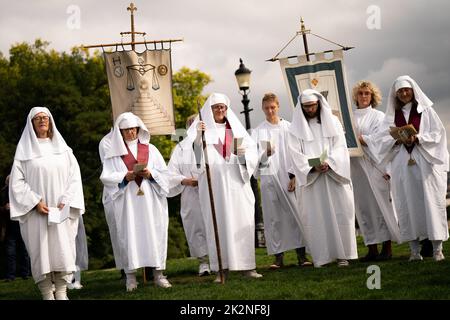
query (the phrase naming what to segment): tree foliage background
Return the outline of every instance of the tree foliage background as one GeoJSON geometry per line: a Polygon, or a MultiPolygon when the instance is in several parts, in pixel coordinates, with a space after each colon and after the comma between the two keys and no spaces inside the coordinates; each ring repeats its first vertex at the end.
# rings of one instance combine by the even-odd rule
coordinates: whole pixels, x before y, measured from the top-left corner
{"type": "MultiPolygon", "coordinates": [[[[101,200],[103,186],[99,178],[102,170],[98,152],[98,145],[102,137],[109,132],[112,125],[112,115],[108,84],[103,59],[100,53],[91,54],[78,48],[74,48],[71,53],[59,52],[48,49],[48,43],[37,39],[34,44],[21,43],[12,46],[7,59],[0,51],[0,113],[2,120],[2,126],[0,132],[0,173],[2,180],[9,174],[16,147],[26,122],[26,117],[33,106],[44,106],[50,109],[55,120],[56,125],[78,160],[82,173],[86,211],[84,219],[88,241],[90,268],[94,269],[114,266],[110,239],[101,200]]],[[[200,71],[183,67],[173,75],[173,95],[177,128],[184,128],[186,119],[190,115],[197,112],[197,100],[203,103],[205,98],[202,94],[203,88],[212,80],[208,75],[200,71]]],[[[169,235],[168,258],[184,257],[189,254],[179,214],[179,197],[169,199],[169,235]]],[[[153,136],[151,142],[158,148],[167,162],[175,143],[170,136],[153,136]]]]}

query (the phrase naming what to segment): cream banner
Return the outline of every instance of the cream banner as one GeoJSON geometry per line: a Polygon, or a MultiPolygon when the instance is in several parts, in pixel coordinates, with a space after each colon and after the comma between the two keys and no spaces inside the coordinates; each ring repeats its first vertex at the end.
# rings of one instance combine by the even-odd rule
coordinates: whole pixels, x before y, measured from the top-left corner
{"type": "Polygon", "coordinates": [[[149,130],[152,135],[167,135],[175,133],[175,127],[172,92],[172,84],[171,53],[170,49],[164,50],[147,50],[141,53],[133,51],[127,51],[105,52],[104,55],[109,85],[114,121],[122,112],[132,112],[141,118],[149,130]]]}

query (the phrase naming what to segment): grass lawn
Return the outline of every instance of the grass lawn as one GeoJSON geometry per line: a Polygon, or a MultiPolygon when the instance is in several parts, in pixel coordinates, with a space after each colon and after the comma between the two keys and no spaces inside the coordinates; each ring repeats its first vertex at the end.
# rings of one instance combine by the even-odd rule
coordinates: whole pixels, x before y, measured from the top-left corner
{"type": "MultiPolygon", "coordinates": [[[[363,263],[353,260],[348,268],[339,268],[334,264],[321,268],[306,267],[301,269],[295,265],[296,260],[295,251],[288,252],[285,257],[286,268],[274,271],[269,270],[269,265],[273,262],[273,258],[266,255],[265,249],[256,249],[257,270],[265,276],[261,279],[248,279],[233,271],[224,286],[212,283],[215,276],[200,277],[196,276],[197,268],[197,261],[193,259],[174,259],[167,262],[167,275],[173,287],[169,289],[156,288],[151,281],[143,286],[142,277],[138,280],[140,284],[137,290],[131,293],[126,293],[124,283],[119,279],[120,273],[116,269],[84,271],[82,275],[83,290],[69,290],[69,299],[74,300],[195,300],[264,300],[347,299],[353,300],[366,299],[450,299],[450,242],[445,242],[443,254],[449,257],[440,263],[428,258],[420,262],[408,262],[409,249],[407,244],[393,245],[393,259],[385,262],[363,263]],[[368,290],[366,282],[371,275],[367,273],[367,267],[372,264],[379,265],[381,272],[381,289],[368,290]]],[[[26,280],[19,279],[13,282],[0,282],[0,300],[41,300],[40,294],[32,279],[26,280]]],[[[367,253],[360,237],[358,237],[359,257],[363,256],[367,253]]],[[[140,278],[143,272],[138,272],[140,278]]]]}

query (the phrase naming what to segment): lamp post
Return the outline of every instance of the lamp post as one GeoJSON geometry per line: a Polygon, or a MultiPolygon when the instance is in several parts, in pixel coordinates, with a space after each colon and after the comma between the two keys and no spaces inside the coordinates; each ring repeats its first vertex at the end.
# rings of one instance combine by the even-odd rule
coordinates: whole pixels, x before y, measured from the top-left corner
{"type": "MultiPolygon", "coordinates": [[[[242,97],[242,102],[244,106],[244,111],[240,112],[245,114],[245,123],[247,132],[251,128],[250,117],[249,113],[254,109],[249,109],[249,100],[247,95],[247,91],[249,91],[250,85],[250,78],[251,70],[250,70],[244,66],[243,62],[241,58],[239,68],[235,72],[236,79],[238,84],[239,90],[244,93],[241,93],[242,97]]],[[[261,206],[261,200],[257,181],[252,175],[251,180],[251,187],[253,191],[255,198],[255,247],[259,248],[261,247],[265,247],[264,228],[261,206]]]]}

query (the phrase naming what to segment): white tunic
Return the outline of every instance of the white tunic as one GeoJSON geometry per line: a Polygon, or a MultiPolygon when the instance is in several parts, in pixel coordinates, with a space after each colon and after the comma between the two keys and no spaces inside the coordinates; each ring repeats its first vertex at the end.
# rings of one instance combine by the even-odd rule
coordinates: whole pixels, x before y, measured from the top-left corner
{"type": "Polygon", "coordinates": [[[176,146],[169,161],[168,168],[171,178],[171,187],[169,196],[172,197],[181,193],[181,204],[180,213],[187,241],[189,246],[190,254],[193,257],[202,257],[208,254],[205,225],[201,211],[198,186],[196,187],[181,185],[181,181],[186,178],[197,178],[195,160],[195,156],[192,147],[192,143],[185,139],[176,146]]]}
{"type": "Polygon", "coordinates": [[[258,168],[254,174],[256,178],[260,177],[260,186],[262,201],[265,240],[268,254],[275,254],[302,247],[304,246],[299,225],[296,220],[297,214],[296,212],[297,208],[295,192],[288,192],[289,177],[288,172],[291,166],[288,156],[287,137],[289,133],[290,122],[280,119],[278,124],[271,124],[266,120],[259,125],[253,132],[252,137],[258,144],[260,159],[258,168]],[[274,152],[270,157],[263,156],[264,150],[261,141],[270,141],[273,148],[274,152]]]}
{"type": "Polygon", "coordinates": [[[167,168],[162,156],[155,146],[149,143],[149,158],[147,166],[151,173],[154,181],[143,179],[141,186],[144,196],[137,196],[138,187],[135,181],[131,181],[124,187],[119,187],[128,170],[121,157],[117,156],[105,159],[102,173],[100,178],[106,187],[106,191],[113,202],[113,207],[117,230],[117,235],[120,246],[120,256],[122,260],[118,267],[124,266],[126,270],[134,270],[141,267],[154,267],[159,270],[165,269],[167,252],[168,216],[168,209],[166,196],[168,192],[167,168]]]}
{"type": "MultiPolygon", "coordinates": [[[[208,144],[206,149],[208,153],[209,165],[219,237],[223,269],[236,270],[248,270],[255,269],[255,244],[254,195],[250,183],[250,178],[257,163],[256,146],[248,135],[243,141],[243,146],[252,146],[247,148],[245,157],[246,165],[240,164],[237,157],[232,153],[228,162],[219,154],[214,146],[208,144]]],[[[211,269],[215,272],[219,270],[212,218],[209,194],[204,161],[198,174],[200,202],[206,228],[211,269]]]]}
{"type": "MultiPolygon", "coordinates": [[[[349,171],[349,155],[342,127],[337,117],[332,116],[328,122],[334,124],[334,130],[339,134],[331,137],[323,137],[322,125],[317,123],[317,119],[313,119],[308,122],[312,140],[302,140],[293,134],[289,134],[289,150],[299,192],[297,198],[299,209],[299,219],[302,224],[302,229],[315,266],[320,266],[331,262],[337,259],[357,259],[357,249],[355,231],[355,216],[353,194],[349,171]],[[313,168],[308,165],[308,159],[318,157],[326,149],[327,149],[329,170],[325,173],[309,172],[313,168]]],[[[327,128],[329,132],[331,128],[327,128]]]]}
{"type": "Polygon", "coordinates": [[[38,139],[42,156],[26,161],[15,160],[12,168],[10,182],[10,206],[11,218],[21,223],[21,233],[30,257],[33,278],[36,283],[45,279],[45,275],[54,271],[71,273],[76,270],[75,264],[76,254],[75,239],[77,232],[80,214],[84,213],[84,204],[80,170],[77,162],[71,150],[61,153],[53,154],[50,139],[38,139]],[[70,206],[70,218],[59,224],[49,225],[47,216],[37,213],[34,209],[41,199],[49,206],[55,207],[61,202],[70,206]]]}
{"type": "MultiPolygon", "coordinates": [[[[394,211],[390,191],[390,182],[382,177],[386,172],[385,166],[377,165],[375,157],[371,154],[368,147],[362,146],[364,153],[363,157],[355,157],[351,158],[351,171],[355,203],[356,215],[361,232],[363,236],[365,245],[379,244],[390,239],[400,243],[400,234],[397,217],[394,211]]],[[[354,116],[356,129],[363,137],[373,135],[378,129],[384,117],[383,113],[370,107],[354,110],[354,116]]]]}

